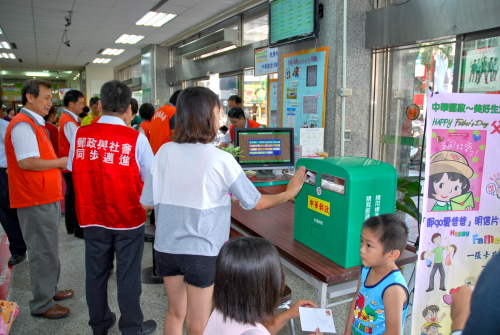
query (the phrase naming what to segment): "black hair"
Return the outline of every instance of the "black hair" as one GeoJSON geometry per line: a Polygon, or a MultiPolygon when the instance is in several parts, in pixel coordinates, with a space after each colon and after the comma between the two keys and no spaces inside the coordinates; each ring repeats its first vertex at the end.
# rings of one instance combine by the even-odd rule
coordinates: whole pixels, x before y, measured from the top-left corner
{"type": "Polygon", "coordinates": [[[88,113],[82,112],[78,115],[78,117],[83,119],[84,118],[88,115],[88,113]]]}
{"type": "Polygon", "coordinates": [[[221,249],[216,261],[216,266],[213,299],[214,307],[222,313],[224,319],[229,318],[240,323],[256,325],[256,323],[262,323],[274,317],[274,310],[278,304],[280,295],[284,286],[284,274],[282,270],[279,254],[275,246],[266,239],[254,237],[239,237],[230,239],[221,249]]]}
{"type": "Polygon", "coordinates": [[[175,119],[175,131],[172,140],[178,143],[208,143],[212,141],[217,134],[214,111],[216,107],[220,108],[220,103],[218,97],[214,92],[207,88],[201,87],[191,87],[183,90],[179,95],[177,101],[175,119]]]}
{"type": "Polygon", "coordinates": [[[51,90],[52,86],[50,82],[45,80],[31,79],[24,83],[22,90],[22,103],[24,106],[28,102],[27,98],[27,94],[31,94],[34,98],[38,97],[40,92],[39,85],[43,86],[51,90]]]}
{"type": "Polygon", "coordinates": [[[440,308],[436,305],[430,305],[428,306],[423,310],[422,314],[425,319],[426,315],[427,317],[428,311],[437,312],[435,313],[439,312],[440,308]]]}
{"type": "Polygon", "coordinates": [[[231,95],[228,99],[228,101],[233,101],[237,104],[241,104],[242,102],[242,98],[240,96],[236,95],[231,95]]]}
{"type": "Polygon", "coordinates": [[[406,247],[408,236],[408,229],[404,221],[395,214],[382,214],[382,215],[371,217],[363,223],[363,229],[370,229],[379,239],[379,241],[383,247],[384,253],[387,253],[394,250],[399,250],[401,255],[406,247]]]}
{"type": "Polygon", "coordinates": [[[15,110],[15,108],[11,107],[7,107],[9,108],[6,108],[5,113],[6,111],[7,115],[9,114],[11,110],[14,110],[15,113],[17,114],[15,110]]]}
{"type": "Polygon", "coordinates": [[[245,114],[242,108],[238,107],[233,107],[229,110],[228,115],[228,117],[238,119],[245,118],[245,114]]]}
{"type": "Polygon", "coordinates": [[[177,104],[177,100],[182,90],[178,90],[174,92],[170,98],[169,101],[172,105],[176,106],[177,104]]]}
{"type": "Polygon", "coordinates": [[[131,105],[132,115],[136,115],[137,114],[139,109],[138,102],[135,98],[132,98],[130,103],[131,105]]]}
{"type": "Polygon", "coordinates": [[[84,98],[84,97],[83,93],[77,90],[70,90],[64,95],[63,102],[65,107],[68,107],[70,102],[77,103],[79,99],[80,98],[84,98]]]}
{"type": "Polygon", "coordinates": [[[91,106],[95,104],[99,104],[98,103],[101,99],[98,97],[94,97],[90,98],[89,102],[89,106],[91,106]]]}
{"type": "Polygon", "coordinates": [[[222,131],[228,131],[228,128],[224,125],[220,127],[219,130],[222,131]]]}
{"type": "Polygon", "coordinates": [[[84,106],[82,112],[83,113],[88,114],[90,111],[90,107],[88,106],[84,106]]]}
{"type": "Polygon", "coordinates": [[[155,109],[153,105],[149,103],[144,103],[140,106],[139,110],[139,114],[142,120],[145,121],[151,121],[152,118],[155,112],[155,109]]]}
{"type": "Polygon", "coordinates": [[[428,197],[430,198],[434,198],[435,191],[434,184],[437,183],[443,178],[444,174],[447,174],[448,180],[452,181],[456,181],[459,180],[462,185],[462,190],[461,194],[468,192],[470,188],[470,180],[460,173],[454,172],[444,172],[442,173],[438,173],[430,176],[430,183],[428,189],[428,197]]]}
{"type": "Polygon", "coordinates": [[[130,88],[125,84],[117,80],[111,80],[106,83],[102,86],[100,91],[102,110],[106,112],[113,112],[122,114],[126,112],[129,107],[131,103],[132,96],[132,92],[130,88]]]}
{"type": "Polygon", "coordinates": [[[55,106],[51,106],[51,108],[50,108],[48,113],[46,114],[48,115],[43,116],[44,120],[47,121],[52,114],[57,114],[57,110],[55,106]]]}

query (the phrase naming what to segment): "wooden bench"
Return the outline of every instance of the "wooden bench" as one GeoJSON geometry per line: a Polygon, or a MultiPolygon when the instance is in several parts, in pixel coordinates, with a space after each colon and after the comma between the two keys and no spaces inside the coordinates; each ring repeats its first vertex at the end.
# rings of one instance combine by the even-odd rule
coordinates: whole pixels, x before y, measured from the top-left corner
{"type": "MultiPolygon", "coordinates": [[[[236,202],[232,202],[232,228],[241,234],[248,236],[255,236],[265,238],[274,243],[280,254],[283,264],[317,289],[320,307],[324,308],[352,300],[347,300],[327,305],[327,299],[355,292],[360,272],[361,266],[344,268],[294,239],[293,234],[293,215],[294,205],[291,201],[274,208],[260,211],[245,210],[236,202]]],[[[399,267],[417,261],[417,255],[406,249],[396,263],[399,267]]]]}

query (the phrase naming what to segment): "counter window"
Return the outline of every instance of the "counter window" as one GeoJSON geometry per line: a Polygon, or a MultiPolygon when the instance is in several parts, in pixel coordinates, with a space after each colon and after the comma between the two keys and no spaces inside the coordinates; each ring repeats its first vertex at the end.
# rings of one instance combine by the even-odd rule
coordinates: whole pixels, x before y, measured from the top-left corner
{"type": "Polygon", "coordinates": [[[321,188],[330,191],[344,195],[345,193],[345,179],[325,174],[321,174],[321,188]]]}

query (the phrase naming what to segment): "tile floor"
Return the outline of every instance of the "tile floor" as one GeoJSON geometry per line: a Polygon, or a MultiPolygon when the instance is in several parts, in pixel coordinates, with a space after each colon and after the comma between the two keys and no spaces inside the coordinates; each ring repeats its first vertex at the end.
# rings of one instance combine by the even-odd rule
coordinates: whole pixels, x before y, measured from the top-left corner
{"type": "MultiPolygon", "coordinates": [[[[88,314],[85,296],[84,280],[85,276],[84,265],[84,242],[65,233],[64,223],[62,220],[59,232],[60,253],[61,267],[60,289],[72,289],[76,292],[73,299],[62,301],[61,305],[68,307],[72,311],[66,319],[52,320],[31,317],[28,306],[28,302],[31,298],[29,279],[28,265],[26,261],[13,267],[8,300],[19,302],[21,310],[11,329],[11,335],[63,335],[76,334],[80,335],[93,334],[88,324],[88,314]]],[[[163,285],[151,285],[143,284],[141,302],[145,319],[154,319],[158,325],[157,334],[163,334],[163,322],[168,304],[163,285]]],[[[296,275],[285,269],[287,285],[291,286],[293,302],[299,299],[310,299],[317,302],[317,293],[314,288],[296,275]]],[[[343,334],[348,311],[349,303],[333,307],[334,319],[338,334],[343,334]]],[[[116,284],[116,276],[113,271],[109,281],[108,297],[111,309],[119,316],[119,311],[117,303],[116,284]]],[[[151,245],[146,242],[142,263],[143,269],[152,265],[151,245]]],[[[404,274],[407,282],[415,265],[414,264],[405,267],[404,274]]],[[[300,320],[296,318],[295,323],[296,334],[308,334],[301,331],[300,320]]],[[[410,334],[410,318],[408,316],[405,327],[405,335],[410,334]]],[[[116,324],[109,332],[110,335],[120,334],[116,324]]],[[[288,324],[279,334],[291,334],[288,324]]],[[[344,296],[335,299],[340,300],[350,297],[344,296]]]]}

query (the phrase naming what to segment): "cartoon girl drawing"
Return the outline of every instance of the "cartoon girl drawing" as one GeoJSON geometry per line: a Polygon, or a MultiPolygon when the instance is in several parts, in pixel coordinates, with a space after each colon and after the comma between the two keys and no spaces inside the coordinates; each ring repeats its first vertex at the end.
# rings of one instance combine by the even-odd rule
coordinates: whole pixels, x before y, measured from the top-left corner
{"type": "Polygon", "coordinates": [[[447,253],[444,264],[446,267],[446,273],[447,271],[448,273],[450,266],[454,266],[452,264],[455,253],[456,253],[457,249],[456,245],[452,244],[451,244],[447,247],[446,251],[447,253]]]}
{"type": "Polygon", "coordinates": [[[474,208],[474,202],[472,192],[469,192],[470,186],[470,179],[474,173],[467,160],[463,155],[457,152],[449,150],[434,153],[430,158],[430,179],[428,193],[428,197],[437,200],[430,211],[470,210],[474,208]]]}
{"type": "Polygon", "coordinates": [[[426,261],[426,265],[428,268],[428,273],[430,273],[432,265],[433,264],[431,260],[431,256],[429,252],[427,251],[423,251],[421,254],[420,259],[426,261]]]}

